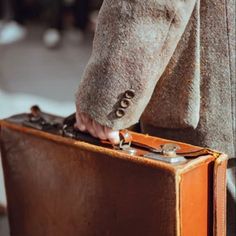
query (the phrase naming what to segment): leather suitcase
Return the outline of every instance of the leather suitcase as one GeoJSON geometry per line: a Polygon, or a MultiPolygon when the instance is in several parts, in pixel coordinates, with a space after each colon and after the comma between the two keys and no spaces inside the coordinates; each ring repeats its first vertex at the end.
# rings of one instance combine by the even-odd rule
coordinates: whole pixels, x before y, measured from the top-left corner
{"type": "Polygon", "coordinates": [[[226,186],[225,181],[227,158],[225,154],[215,151],[183,143],[158,138],[130,131],[121,131],[122,140],[119,146],[115,147],[107,142],[102,142],[89,136],[73,129],[74,116],[65,119],[41,112],[37,107],[33,107],[30,113],[17,115],[1,121],[1,150],[8,204],[8,210],[11,234],[13,236],[124,236],[128,235],[135,236],[224,236],[226,223],[225,213],[226,209],[226,186]]]}

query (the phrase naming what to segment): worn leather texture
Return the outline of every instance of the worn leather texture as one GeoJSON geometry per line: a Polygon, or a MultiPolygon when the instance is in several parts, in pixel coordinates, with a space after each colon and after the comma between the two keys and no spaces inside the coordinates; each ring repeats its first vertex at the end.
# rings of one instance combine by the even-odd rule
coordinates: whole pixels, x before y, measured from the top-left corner
{"type": "MultiPolygon", "coordinates": [[[[214,175],[214,162],[219,159],[212,155],[206,155],[191,159],[186,163],[179,165],[174,165],[137,156],[132,156],[111,148],[106,148],[24,127],[4,121],[1,125],[1,148],[6,187],[10,225],[12,236],[63,236],[68,235],[72,236],[135,235],[185,236],[193,235],[198,236],[213,235],[213,225],[214,213],[213,209],[214,175]]],[[[135,138],[145,142],[149,139],[152,145],[170,141],[147,136],[140,134],[136,134],[135,138]]],[[[178,143],[186,151],[195,151],[199,148],[190,145],[178,143]]],[[[216,210],[221,224],[221,219],[225,220],[225,212],[216,210]]],[[[225,235],[223,230],[218,232],[217,236],[225,235]]],[[[226,162],[223,157],[221,162],[226,162]]],[[[225,202],[225,195],[223,194],[223,198],[225,202]]],[[[221,172],[225,174],[225,169],[221,172]]]]}
{"type": "Polygon", "coordinates": [[[196,167],[195,171],[188,171],[182,175],[182,179],[180,185],[180,206],[182,214],[182,225],[181,236],[185,236],[196,235],[196,231],[198,235],[213,235],[213,219],[210,215],[213,209],[213,189],[208,187],[208,183],[213,181],[213,177],[209,174],[209,170],[212,174],[214,164],[208,162],[203,165],[196,167]],[[196,207],[194,214],[190,209],[193,209],[192,205],[196,207]],[[200,207],[201,210],[197,209],[197,206],[200,207]],[[205,210],[204,214],[201,213],[205,210]],[[207,198],[210,201],[206,201],[207,198]]]}

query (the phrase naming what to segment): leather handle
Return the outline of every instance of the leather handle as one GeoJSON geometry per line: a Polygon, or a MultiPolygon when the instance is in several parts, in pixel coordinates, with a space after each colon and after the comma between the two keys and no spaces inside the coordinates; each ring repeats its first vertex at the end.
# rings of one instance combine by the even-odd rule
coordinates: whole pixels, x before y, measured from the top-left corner
{"type": "MultiPolygon", "coordinates": [[[[76,123],[76,113],[74,113],[64,119],[63,124],[63,131],[65,132],[69,130],[70,133],[75,136],[75,138],[84,140],[85,138],[87,142],[88,138],[90,142],[103,143],[105,142],[103,141],[101,141],[96,138],[93,137],[87,133],[84,133],[74,128],[74,124],[76,123]]],[[[128,143],[132,142],[132,135],[127,131],[129,130],[121,130],[120,132],[119,130],[120,142],[121,143],[128,143]]],[[[108,141],[107,141],[104,143],[109,144],[113,145],[108,141]]],[[[67,133],[67,137],[69,134],[69,133],[67,133]]]]}
{"type": "Polygon", "coordinates": [[[69,137],[83,141],[88,142],[94,144],[101,144],[101,142],[100,140],[96,138],[91,136],[90,134],[83,132],[82,132],[77,129],[76,130],[74,126],[76,122],[76,113],[73,113],[64,119],[62,128],[62,132],[64,136],[69,137]]]}
{"type": "Polygon", "coordinates": [[[76,122],[76,113],[74,113],[65,118],[63,122],[63,126],[69,126],[74,127],[74,125],[76,122]]]}
{"type": "Polygon", "coordinates": [[[83,141],[102,146],[109,145],[107,146],[112,146],[116,149],[129,150],[135,150],[133,147],[138,147],[138,148],[149,152],[158,153],[164,153],[164,151],[174,151],[176,154],[187,157],[196,157],[206,155],[211,155],[217,158],[221,153],[208,149],[190,145],[182,143],[176,141],[172,141],[158,138],[147,135],[142,134],[128,130],[123,130],[119,131],[120,137],[120,143],[118,147],[113,145],[108,141],[104,141],[97,138],[92,137],[90,134],[76,130],[74,126],[76,122],[76,114],[74,113],[67,117],[63,119],[62,117],[56,117],[47,113],[42,112],[38,106],[31,107],[31,112],[27,114],[27,118],[20,122],[25,126],[55,134],[61,135],[83,141]]]}
{"type": "MultiPolygon", "coordinates": [[[[119,144],[120,149],[122,149],[122,145],[127,144],[138,147],[142,149],[144,149],[150,152],[162,152],[162,146],[167,143],[163,139],[163,143],[159,143],[153,142],[151,137],[146,135],[146,136],[141,135],[131,132],[128,130],[121,130],[120,132],[119,130],[120,138],[120,146],[119,144]]],[[[113,145],[108,141],[101,141],[98,139],[93,137],[87,133],[84,133],[79,131],[74,128],[74,125],[76,121],[76,115],[74,112],[73,114],[64,119],[63,126],[64,130],[69,128],[71,133],[73,133],[74,137],[74,138],[98,144],[104,143],[103,144],[113,145]]],[[[187,157],[196,157],[204,155],[212,155],[217,156],[220,154],[216,152],[209,149],[197,147],[193,146],[192,148],[188,148],[188,150],[185,150],[181,144],[173,141],[172,144],[176,144],[176,143],[180,146],[180,150],[177,150],[177,154],[187,157]]]]}

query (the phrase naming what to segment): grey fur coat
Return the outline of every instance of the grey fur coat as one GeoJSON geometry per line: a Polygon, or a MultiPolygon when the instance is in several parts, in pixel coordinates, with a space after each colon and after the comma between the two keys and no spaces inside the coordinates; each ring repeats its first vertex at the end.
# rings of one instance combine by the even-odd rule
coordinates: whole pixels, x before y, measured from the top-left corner
{"type": "MultiPolygon", "coordinates": [[[[167,138],[179,140],[197,145],[210,147],[227,153],[231,158],[235,157],[234,145],[235,141],[234,133],[235,115],[235,77],[234,32],[235,28],[234,12],[235,8],[233,0],[137,0],[105,0],[101,9],[97,29],[95,36],[92,55],[88,64],[78,91],[77,104],[82,112],[84,112],[101,124],[116,129],[126,128],[136,123],[141,118],[142,127],[144,132],[167,138]]],[[[234,167],[229,170],[231,186],[231,198],[235,190],[234,167]]]]}

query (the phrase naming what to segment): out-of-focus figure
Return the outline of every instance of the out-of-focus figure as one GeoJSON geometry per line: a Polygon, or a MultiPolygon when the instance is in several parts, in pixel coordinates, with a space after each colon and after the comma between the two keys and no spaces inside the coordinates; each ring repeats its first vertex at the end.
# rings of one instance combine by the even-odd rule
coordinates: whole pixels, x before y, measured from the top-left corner
{"type": "Polygon", "coordinates": [[[0,216],[5,214],[6,212],[6,207],[0,204],[0,216]]]}
{"type": "Polygon", "coordinates": [[[27,32],[25,27],[24,26],[26,13],[25,10],[24,1],[22,0],[0,0],[0,45],[4,45],[13,43],[22,39],[25,37],[27,32]]]}
{"type": "Polygon", "coordinates": [[[96,27],[97,11],[100,7],[102,3],[102,0],[0,0],[0,45],[5,45],[13,43],[25,38],[27,31],[25,25],[30,21],[30,25],[32,25],[32,20],[40,21],[40,22],[45,28],[42,39],[44,44],[47,48],[55,48],[60,45],[64,37],[66,42],[75,44],[81,41],[84,37],[84,33],[88,30],[94,32],[96,27]]]}
{"type": "Polygon", "coordinates": [[[43,41],[46,47],[53,48],[59,45],[61,41],[62,37],[62,30],[67,28],[67,37],[72,41],[78,42],[82,40],[83,34],[86,29],[88,24],[89,6],[89,1],[87,0],[44,0],[45,8],[45,15],[47,27],[43,37],[43,41]]]}

